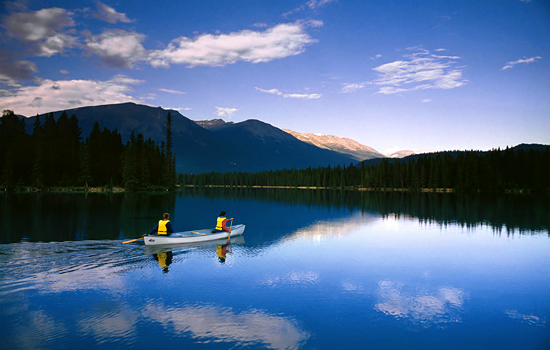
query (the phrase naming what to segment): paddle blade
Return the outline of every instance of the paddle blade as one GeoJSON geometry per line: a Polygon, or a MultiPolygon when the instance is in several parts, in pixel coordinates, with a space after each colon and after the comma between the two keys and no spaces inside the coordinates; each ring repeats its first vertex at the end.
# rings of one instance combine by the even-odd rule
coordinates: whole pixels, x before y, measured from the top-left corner
{"type": "Polygon", "coordinates": [[[144,237],[136,239],[135,239],[123,242],[122,243],[124,244],[133,242],[138,241],[144,239],[144,237]]]}

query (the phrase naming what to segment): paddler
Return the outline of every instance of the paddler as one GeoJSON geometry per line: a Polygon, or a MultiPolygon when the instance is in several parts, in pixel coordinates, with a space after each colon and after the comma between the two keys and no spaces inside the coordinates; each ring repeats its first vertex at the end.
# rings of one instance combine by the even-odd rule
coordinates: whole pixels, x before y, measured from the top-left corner
{"type": "Polygon", "coordinates": [[[174,232],[173,231],[172,225],[169,220],[170,216],[167,212],[163,214],[163,219],[159,221],[156,227],[151,230],[150,235],[154,234],[156,231],[158,235],[169,235],[174,232]]]}
{"type": "Polygon", "coordinates": [[[212,232],[221,232],[223,231],[230,232],[226,225],[227,222],[233,220],[233,218],[229,219],[226,218],[226,212],[222,210],[218,218],[217,219],[216,227],[214,231],[212,232]]]}

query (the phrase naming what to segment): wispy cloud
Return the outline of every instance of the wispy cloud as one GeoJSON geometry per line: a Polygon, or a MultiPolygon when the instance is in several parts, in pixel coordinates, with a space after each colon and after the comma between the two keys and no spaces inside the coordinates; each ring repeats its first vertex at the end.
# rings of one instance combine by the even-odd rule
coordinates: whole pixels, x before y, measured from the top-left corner
{"type": "Polygon", "coordinates": [[[308,0],[306,3],[288,12],[283,14],[284,18],[291,15],[308,9],[311,10],[315,10],[320,8],[330,3],[333,3],[339,1],[337,0],[308,0]]]}
{"type": "Polygon", "coordinates": [[[257,87],[254,88],[257,90],[266,93],[284,97],[284,98],[305,99],[318,99],[322,97],[322,94],[314,93],[310,94],[294,93],[284,93],[281,91],[277,89],[264,89],[257,87]]]}
{"type": "MultiPolygon", "coordinates": [[[[413,53],[403,55],[404,59],[383,64],[372,69],[378,74],[378,79],[371,81],[358,82],[345,84],[341,91],[343,93],[351,93],[362,89],[370,85],[378,86],[378,93],[383,94],[392,94],[417,90],[430,89],[452,89],[465,85],[468,81],[462,78],[462,71],[463,67],[457,65],[457,62],[461,57],[432,54],[427,50],[416,47],[407,49],[413,53]]],[[[438,49],[437,52],[445,51],[445,49],[438,49]]]]}
{"type": "Polygon", "coordinates": [[[218,35],[204,34],[194,38],[181,37],[172,41],[165,49],[151,51],[148,55],[148,62],[155,67],[168,67],[172,64],[184,64],[190,67],[201,66],[222,66],[242,61],[254,63],[268,62],[274,60],[300,54],[304,51],[306,46],[315,42],[305,31],[306,26],[318,26],[323,23],[315,22],[301,22],[280,24],[263,31],[244,30],[239,32],[218,35]]]}
{"type": "Polygon", "coordinates": [[[542,57],[538,56],[535,57],[527,58],[520,59],[516,61],[508,62],[503,68],[502,66],[502,70],[505,70],[510,69],[514,67],[518,64],[528,63],[532,63],[539,59],[542,59],[542,57]]]}
{"type": "Polygon", "coordinates": [[[39,56],[49,57],[62,52],[67,48],[73,47],[76,42],[76,37],[68,34],[66,28],[74,27],[75,23],[71,17],[72,14],[64,9],[58,8],[50,8],[32,12],[17,12],[5,17],[2,25],[5,29],[8,37],[13,37],[27,44],[28,49],[30,49],[32,54],[39,56]]]}
{"type": "Polygon", "coordinates": [[[187,93],[181,91],[168,89],[161,88],[160,90],[159,88],[160,91],[172,94],[183,95],[187,93]]]}
{"type": "Polygon", "coordinates": [[[373,84],[369,82],[362,82],[360,83],[350,83],[344,84],[344,86],[341,91],[343,93],[349,93],[357,91],[362,89],[369,85],[373,84]]]}
{"type": "Polygon", "coordinates": [[[409,48],[414,53],[404,55],[405,60],[400,60],[384,64],[372,69],[379,74],[379,78],[372,82],[376,85],[380,86],[378,93],[385,94],[391,94],[416,90],[433,89],[450,89],[457,88],[466,84],[468,81],[462,78],[462,67],[457,66],[457,61],[461,58],[457,56],[447,56],[431,54],[428,50],[417,48],[409,48]]]}
{"type": "Polygon", "coordinates": [[[226,118],[231,119],[238,110],[237,108],[218,107],[214,107],[216,108],[216,110],[215,114],[220,117],[222,118],[226,118]]]}
{"type": "Polygon", "coordinates": [[[330,3],[337,2],[337,0],[309,0],[306,4],[307,7],[311,9],[316,9],[321,7],[330,3]]]}
{"type": "Polygon", "coordinates": [[[131,91],[131,85],[143,83],[143,81],[130,78],[124,75],[118,75],[107,81],[91,80],[63,80],[55,81],[47,79],[41,80],[38,85],[22,87],[16,89],[6,90],[0,90],[0,96],[2,96],[2,105],[7,106],[19,114],[30,116],[45,112],[61,110],[79,107],[89,105],[110,104],[126,102],[142,102],[129,94],[131,91]]]}
{"type": "Polygon", "coordinates": [[[113,24],[119,22],[128,23],[133,22],[127,18],[126,14],[117,12],[114,8],[108,6],[103,3],[98,1],[97,4],[97,8],[98,12],[94,14],[94,17],[100,20],[102,20],[113,24]]]}

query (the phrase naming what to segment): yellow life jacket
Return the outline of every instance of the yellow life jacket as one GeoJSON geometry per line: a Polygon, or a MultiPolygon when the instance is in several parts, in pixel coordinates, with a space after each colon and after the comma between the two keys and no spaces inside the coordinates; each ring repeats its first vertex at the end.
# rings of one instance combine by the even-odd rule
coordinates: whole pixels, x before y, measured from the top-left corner
{"type": "Polygon", "coordinates": [[[158,224],[158,235],[167,235],[167,228],[166,226],[168,222],[171,222],[168,220],[160,220],[158,224]]]}
{"type": "Polygon", "coordinates": [[[223,221],[227,219],[224,217],[218,217],[217,220],[216,230],[221,230],[219,231],[223,230],[223,221]]]}

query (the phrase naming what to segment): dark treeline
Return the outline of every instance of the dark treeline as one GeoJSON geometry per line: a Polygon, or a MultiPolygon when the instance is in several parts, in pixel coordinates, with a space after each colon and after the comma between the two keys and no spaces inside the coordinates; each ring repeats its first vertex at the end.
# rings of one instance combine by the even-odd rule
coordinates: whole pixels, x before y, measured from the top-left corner
{"type": "Polygon", "coordinates": [[[547,195],[524,196],[519,194],[491,194],[402,192],[371,192],[347,190],[295,190],[271,188],[241,188],[237,187],[219,188],[196,187],[183,189],[182,194],[200,197],[268,201],[288,205],[305,205],[309,207],[325,207],[331,210],[345,210],[351,212],[358,210],[364,213],[372,212],[387,217],[397,217],[416,218],[422,222],[443,225],[457,224],[465,228],[483,225],[489,226],[497,233],[513,234],[516,230],[521,234],[547,232],[550,227],[550,202],[547,195]]]}
{"type": "Polygon", "coordinates": [[[44,191],[13,194],[9,193],[0,193],[0,244],[13,243],[25,240],[36,242],[112,239],[120,239],[120,235],[130,237],[149,231],[154,223],[158,220],[159,212],[174,212],[176,195],[174,191],[153,193],[137,192],[115,193],[111,192],[97,193],[55,193],[44,191]],[[25,223],[25,228],[21,229],[21,222],[25,223]]]}
{"type": "Polygon", "coordinates": [[[175,181],[175,160],[171,148],[171,119],[169,114],[167,120],[167,143],[162,142],[160,147],[150,139],[145,140],[143,135],[132,135],[127,143],[123,144],[120,133],[116,130],[101,129],[97,121],[89,136],[83,140],[77,118],[74,114],[69,118],[65,112],[56,121],[52,113],[46,116],[44,122],[37,116],[33,127],[33,131],[30,135],[25,132],[25,118],[19,118],[11,111],[5,110],[0,121],[0,186],[8,190],[19,187],[47,188],[60,186],[89,187],[123,187],[128,190],[135,190],[161,188],[173,188],[175,181]]]}
{"type": "Polygon", "coordinates": [[[384,159],[375,165],[346,166],[326,167],[261,172],[257,173],[228,173],[180,174],[179,182],[183,184],[201,186],[212,185],[235,186],[268,186],[348,188],[379,189],[404,189],[416,191],[427,189],[451,189],[461,192],[503,192],[507,190],[525,190],[535,192],[550,192],[550,147],[545,147],[544,150],[499,149],[488,152],[467,151],[459,152],[445,152],[421,155],[402,160],[384,159]]]}

